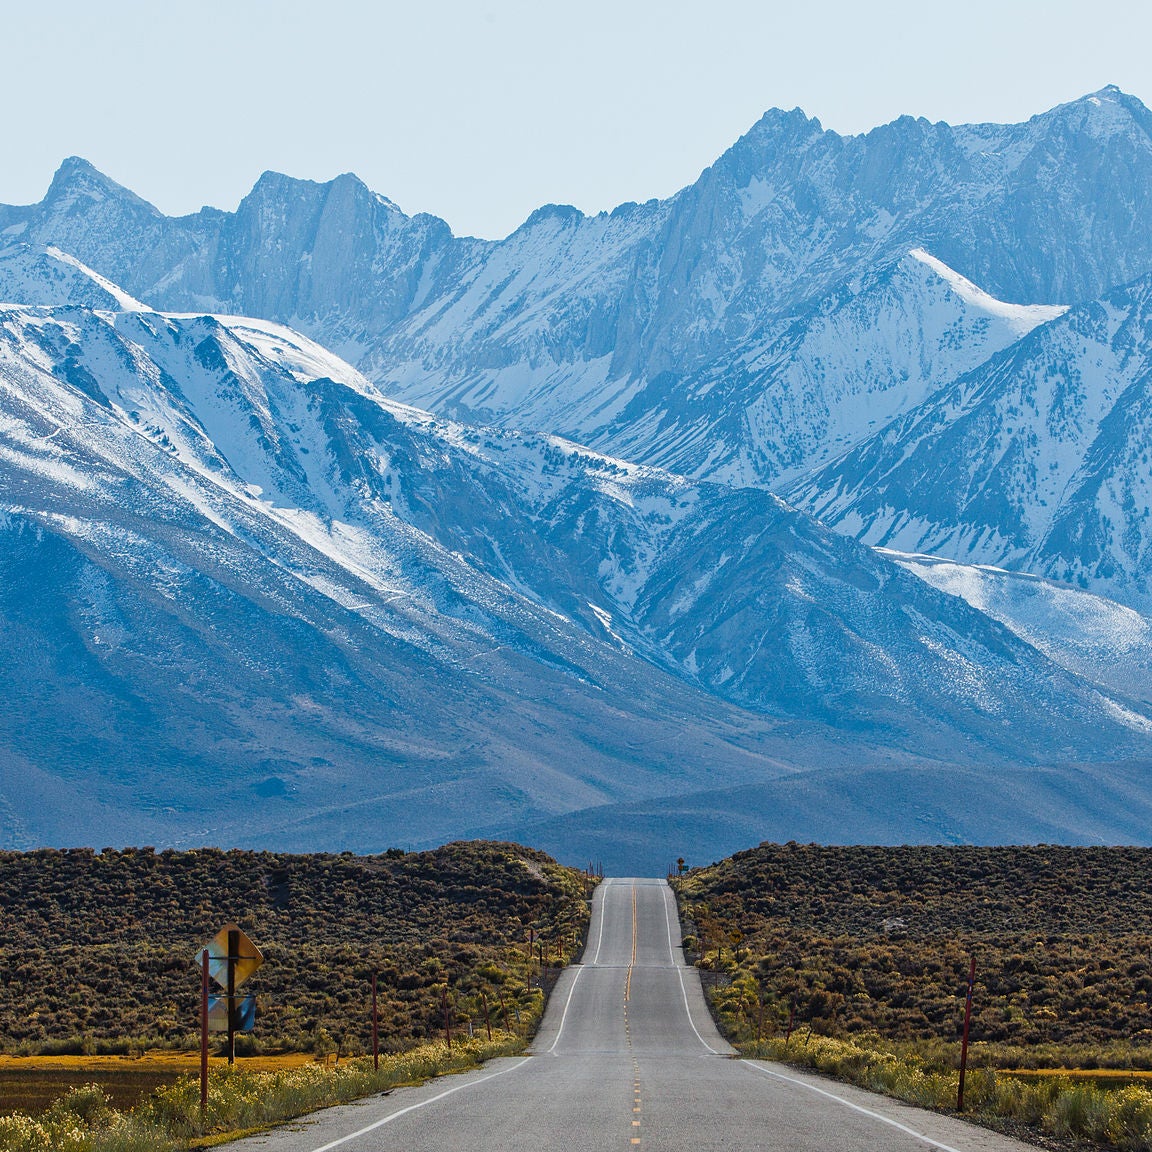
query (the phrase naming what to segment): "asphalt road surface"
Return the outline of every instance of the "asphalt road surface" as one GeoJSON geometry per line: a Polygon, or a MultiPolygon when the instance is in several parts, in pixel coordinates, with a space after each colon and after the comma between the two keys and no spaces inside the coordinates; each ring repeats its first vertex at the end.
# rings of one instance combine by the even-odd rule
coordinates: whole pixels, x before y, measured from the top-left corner
{"type": "Polygon", "coordinates": [[[970,1125],[776,1064],[737,1059],[710,1020],[695,969],[686,967],[679,946],[680,928],[672,893],[662,880],[609,878],[597,889],[584,962],[564,971],[529,1056],[496,1060],[479,1070],[331,1109],[231,1147],[262,1152],[563,1152],[739,1152],[743,1150],[924,1152],[1024,1152],[1029,1146],[970,1125]]]}

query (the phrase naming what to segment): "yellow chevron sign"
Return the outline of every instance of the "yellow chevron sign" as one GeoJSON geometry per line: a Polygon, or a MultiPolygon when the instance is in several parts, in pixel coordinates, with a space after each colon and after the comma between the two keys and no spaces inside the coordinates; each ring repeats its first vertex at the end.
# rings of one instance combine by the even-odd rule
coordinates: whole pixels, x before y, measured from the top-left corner
{"type": "Polygon", "coordinates": [[[207,944],[196,951],[195,962],[201,962],[205,949],[209,956],[209,975],[221,987],[227,989],[229,960],[234,961],[234,987],[238,987],[262,965],[263,957],[259,949],[235,923],[228,923],[207,944]],[[233,953],[229,954],[229,939],[231,933],[235,933],[233,953]]]}

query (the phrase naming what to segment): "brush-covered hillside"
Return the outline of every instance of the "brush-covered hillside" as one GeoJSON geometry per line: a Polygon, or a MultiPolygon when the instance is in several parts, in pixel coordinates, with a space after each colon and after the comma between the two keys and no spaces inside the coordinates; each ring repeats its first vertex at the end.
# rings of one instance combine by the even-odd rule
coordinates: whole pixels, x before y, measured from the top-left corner
{"type": "Polygon", "coordinates": [[[587,918],[585,878],[540,852],[507,843],[461,841],[429,852],[405,853],[395,849],[379,856],[297,855],[209,849],[156,853],[150,848],[0,853],[0,904],[5,911],[0,957],[0,1047],[21,1052],[113,1052],[153,1046],[186,1047],[196,1044],[200,982],[194,955],[227,921],[235,921],[263,951],[265,963],[241,990],[257,993],[257,1027],[246,1050],[275,1048],[364,1051],[370,1042],[370,974],[378,972],[381,1038],[385,1048],[400,1048],[443,1029],[443,989],[456,1027],[483,1026],[483,997],[487,995],[494,1024],[537,1010],[539,967],[528,968],[529,933],[542,942],[551,961],[578,948],[587,918]]]}
{"type": "Polygon", "coordinates": [[[712,977],[722,1018],[734,1035],[748,1037],[758,1027],[761,996],[765,1035],[784,1030],[793,1011],[795,1028],[831,1035],[878,1033],[887,1040],[955,1039],[959,1034],[970,957],[977,961],[972,1037],[999,1047],[1028,1045],[1039,1058],[1047,1046],[1078,1046],[1080,1058],[1091,1062],[1091,1049],[1114,1049],[1118,1042],[1147,1050],[1152,1040],[1152,851],[1140,848],[996,847],[839,847],[768,843],[689,874],[681,884],[681,899],[695,935],[700,967],[723,975],[712,977]]]}

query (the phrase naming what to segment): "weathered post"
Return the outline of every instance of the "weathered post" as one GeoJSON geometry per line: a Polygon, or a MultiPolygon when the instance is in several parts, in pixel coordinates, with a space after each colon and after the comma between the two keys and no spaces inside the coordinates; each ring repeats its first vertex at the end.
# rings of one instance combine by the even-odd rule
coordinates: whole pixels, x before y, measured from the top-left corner
{"type": "Polygon", "coordinates": [[[452,1041],[448,999],[447,984],[442,990],[442,1002],[444,1025],[447,1045],[450,1049],[452,1041]]]}
{"type": "Polygon", "coordinates": [[[482,1002],[484,1010],[485,1022],[488,1042],[492,1042],[492,1032],[490,1019],[489,1004],[487,998],[486,993],[482,992],[482,1002]]]}
{"type": "Polygon", "coordinates": [[[201,998],[200,1009],[201,1039],[200,1082],[200,1105],[201,1121],[205,1119],[207,1109],[208,1091],[208,1000],[209,978],[209,951],[205,948],[202,955],[201,974],[201,998]]]}
{"type": "Polygon", "coordinates": [[[228,930],[227,945],[227,1051],[229,1067],[233,1066],[235,1057],[235,1038],[237,1011],[236,1000],[236,965],[239,958],[239,930],[228,930]]]}
{"type": "Polygon", "coordinates": [[[371,981],[371,991],[372,997],[371,1022],[372,1048],[374,1071],[378,1071],[379,1063],[378,1034],[378,1011],[377,988],[377,973],[373,971],[371,981]]]}
{"type": "Polygon", "coordinates": [[[962,1045],[956,1108],[958,1112],[963,1111],[964,1103],[964,1090],[973,996],[976,962],[975,955],[971,959],[967,989],[962,1041],[962,1045]]]}

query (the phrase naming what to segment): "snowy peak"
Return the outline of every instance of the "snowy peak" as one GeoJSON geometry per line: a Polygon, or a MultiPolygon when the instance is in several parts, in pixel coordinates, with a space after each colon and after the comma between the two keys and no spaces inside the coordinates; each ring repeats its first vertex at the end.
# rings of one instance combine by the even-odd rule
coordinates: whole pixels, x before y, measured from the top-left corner
{"type": "Polygon", "coordinates": [[[1139,99],[1124,92],[1116,85],[1108,85],[1098,91],[1059,106],[1048,113],[1034,118],[1030,123],[1037,124],[1051,123],[1060,125],[1063,130],[1088,135],[1103,141],[1129,133],[1134,127],[1152,136],[1152,113],[1139,99]]]}
{"type": "Polygon", "coordinates": [[[577,225],[586,219],[584,213],[572,205],[560,204],[547,204],[533,211],[516,232],[526,232],[544,228],[560,229],[577,225]]]}
{"type": "Polygon", "coordinates": [[[743,187],[769,166],[784,164],[809,142],[821,137],[825,131],[817,118],[809,118],[799,107],[788,111],[773,108],[765,112],[758,121],[725,152],[705,174],[713,172],[733,181],[737,187],[743,187]]]}
{"type": "Polygon", "coordinates": [[[65,159],[56,171],[42,203],[44,207],[54,212],[81,211],[86,207],[110,200],[126,202],[159,216],[159,212],[150,204],[100,171],[88,161],[80,157],[72,156],[65,159]]]}
{"type": "MultiPolygon", "coordinates": [[[[650,461],[680,473],[742,485],[777,486],[806,474],[926,400],[957,377],[1064,312],[1064,307],[1015,305],[999,301],[921,248],[872,268],[810,304],[797,318],[774,326],[700,374],[679,379],[668,377],[636,392],[615,412],[604,402],[612,396],[611,383],[590,390],[577,436],[624,457],[650,461]]],[[[545,411],[530,413],[521,397],[513,419],[538,425],[545,411]]],[[[499,391],[488,391],[489,401],[502,399],[499,391]]]]}
{"type": "Polygon", "coordinates": [[[328,181],[321,182],[298,178],[269,170],[261,174],[252,189],[241,203],[241,212],[245,203],[288,203],[295,201],[318,203],[332,200],[353,203],[371,203],[402,216],[404,215],[395,203],[383,195],[372,191],[359,177],[352,173],[343,173],[328,181]]]}
{"type": "Polygon", "coordinates": [[[1152,276],[1147,276],[1097,302],[1075,306],[994,357],[793,489],[792,499],[822,519],[873,543],[907,552],[930,553],[965,563],[990,564],[1047,575],[1138,606],[1152,604],[1152,538],[1147,511],[1152,505],[1146,447],[1152,432],[1152,276]]]}

